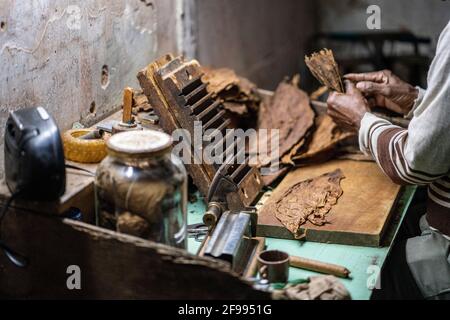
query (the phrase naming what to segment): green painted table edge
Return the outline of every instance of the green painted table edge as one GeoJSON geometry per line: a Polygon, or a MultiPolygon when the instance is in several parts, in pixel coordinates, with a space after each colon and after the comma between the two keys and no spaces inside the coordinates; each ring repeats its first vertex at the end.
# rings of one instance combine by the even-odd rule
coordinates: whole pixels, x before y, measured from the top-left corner
{"type": "MultiPolygon", "coordinates": [[[[412,186],[403,188],[393,214],[391,228],[387,231],[386,237],[390,239],[389,244],[383,247],[376,248],[307,242],[302,242],[294,240],[287,240],[266,238],[266,244],[268,249],[276,249],[284,251],[292,255],[300,256],[306,258],[342,265],[351,270],[351,279],[341,279],[354,300],[370,300],[372,293],[372,289],[376,284],[379,275],[397,235],[401,225],[414,197],[417,188],[412,186]]],[[[201,198],[197,194],[197,201],[188,204],[188,223],[191,224],[201,223],[203,214],[205,210],[205,204],[201,198]]],[[[305,279],[319,274],[295,268],[290,268],[290,274],[289,281],[295,281],[301,279],[305,279]]],[[[193,239],[188,239],[188,250],[193,254],[197,254],[200,244],[193,239]]]]}

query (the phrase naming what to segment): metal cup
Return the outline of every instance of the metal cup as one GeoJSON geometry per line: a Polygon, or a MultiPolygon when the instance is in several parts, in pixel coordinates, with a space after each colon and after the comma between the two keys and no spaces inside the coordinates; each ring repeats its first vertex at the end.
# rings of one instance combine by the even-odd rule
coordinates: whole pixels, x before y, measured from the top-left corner
{"type": "Polygon", "coordinates": [[[289,255],[284,252],[276,250],[268,250],[260,253],[258,257],[259,273],[261,278],[268,280],[271,283],[287,283],[289,276],[289,255]]]}

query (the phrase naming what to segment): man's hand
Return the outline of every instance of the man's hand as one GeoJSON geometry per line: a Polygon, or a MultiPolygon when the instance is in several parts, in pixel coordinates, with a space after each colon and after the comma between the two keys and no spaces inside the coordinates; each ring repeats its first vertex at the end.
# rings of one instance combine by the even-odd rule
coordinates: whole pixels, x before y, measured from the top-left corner
{"type": "Polygon", "coordinates": [[[328,113],[338,125],[346,129],[358,132],[365,113],[370,112],[370,108],[368,102],[362,94],[351,81],[345,81],[346,90],[346,94],[334,92],[330,94],[327,102],[328,106],[328,113]]]}
{"type": "Polygon", "coordinates": [[[384,70],[376,72],[356,74],[349,74],[343,77],[346,79],[357,83],[356,86],[369,100],[371,107],[377,106],[384,107],[389,110],[405,115],[410,112],[418,95],[418,90],[414,87],[400,79],[389,70],[384,70]]]}

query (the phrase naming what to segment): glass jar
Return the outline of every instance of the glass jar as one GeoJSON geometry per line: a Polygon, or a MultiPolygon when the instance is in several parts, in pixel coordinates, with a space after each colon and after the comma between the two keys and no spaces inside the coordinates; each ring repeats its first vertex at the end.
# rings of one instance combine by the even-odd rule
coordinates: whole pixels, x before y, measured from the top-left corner
{"type": "Polygon", "coordinates": [[[119,232],[128,234],[171,246],[186,249],[187,241],[186,237],[187,229],[187,175],[183,164],[180,159],[171,155],[172,138],[168,135],[159,131],[145,130],[119,133],[111,137],[107,143],[108,156],[102,161],[97,170],[95,183],[97,224],[102,227],[119,232]]]}

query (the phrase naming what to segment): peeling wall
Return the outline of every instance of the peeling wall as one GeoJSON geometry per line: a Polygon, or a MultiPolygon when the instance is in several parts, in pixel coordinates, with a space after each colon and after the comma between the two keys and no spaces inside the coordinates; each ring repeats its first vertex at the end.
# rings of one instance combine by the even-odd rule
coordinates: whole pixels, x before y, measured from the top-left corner
{"type": "MultiPolygon", "coordinates": [[[[149,62],[168,52],[183,53],[189,57],[196,58],[205,65],[230,67],[264,87],[271,89],[286,76],[298,72],[303,56],[302,49],[304,42],[314,29],[314,2],[306,0],[114,0],[34,0],[26,1],[0,0],[0,123],[4,124],[11,110],[34,106],[45,106],[56,119],[62,130],[69,129],[75,121],[89,126],[118,108],[121,101],[122,89],[126,86],[138,87],[135,74],[149,62]]],[[[0,154],[0,179],[3,175],[3,150],[0,154]]],[[[4,127],[0,130],[0,149],[3,149],[4,127]]]]}
{"type": "Polygon", "coordinates": [[[109,113],[120,104],[122,89],[126,86],[138,87],[136,76],[137,72],[151,61],[163,54],[177,51],[176,32],[177,18],[175,8],[177,0],[39,0],[24,1],[0,0],[0,121],[2,125],[0,135],[0,178],[3,174],[3,141],[4,127],[9,111],[32,106],[45,106],[56,119],[61,129],[69,129],[74,122],[80,121],[86,124],[90,124],[109,113]]]}

